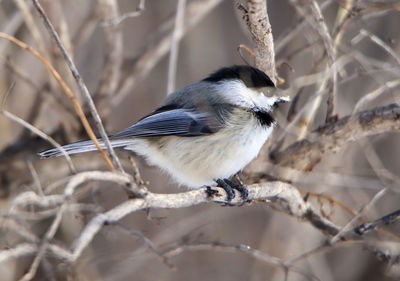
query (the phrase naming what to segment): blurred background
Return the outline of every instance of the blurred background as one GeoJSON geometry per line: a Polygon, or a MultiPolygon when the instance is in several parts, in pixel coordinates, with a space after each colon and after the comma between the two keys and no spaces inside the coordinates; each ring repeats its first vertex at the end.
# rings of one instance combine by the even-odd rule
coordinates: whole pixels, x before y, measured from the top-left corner
{"type": "MultiPolygon", "coordinates": [[[[165,261],[141,239],[117,225],[106,225],[74,265],[70,265],[49,256],[41,263],[34,280],[285,280],[284,270],[239,251],[219,250],[211,246],[217,243],[236,246],[243,244],[286,261],[293,259],[323,244],[327,237],[308,223],[300,221],[258,203],[239,207],[222,207],[217,204],[204,204],[186,209],[141,211],[128,216],[122,221],[123,225],[146,236],[157,249],[163,250],[184,245],[209,245],[203,248],[188,248],[165,261]]],[[[177,0],[119,1],[104,0],[70,1],[40,1],[74,60],[95,102],[108,133],[115,133],[129,126],[158,106],[167,94],[169,49],[177,7],[177,0]],[[135,10],[138,14],[109,27],[106,21],[135,10]]],[[[379,88],[380,94],[362,109],[367,109],[399,102],[400,52],[400,7],[397,1],[352,1],[329,0],[314,2],[319,5],[330,34],[335,37],[338,72],[336,118],[351,114],[359,99],[379,88]],[[343,15],[346,19],[341,27],[337,27],[343,15]],[[383,42],[380,46],[375,37],[383,42]]],[[[365,220],[374,220],[399,208],[400,141],[398,132],[382,134],[346,144],[335,153],[327,153],[313,170],[287,176],[303,193],[322,194],[327,197],[311,196],[310,202],[335,224],[343,226],[354,217],[342,205],[356,212],[364,206],[383,188],[387,188],[386,193],[363,213],[365,220]]],[[[53,193],[60,193],[71,173],[64,158],[40,160],[36,154],[52,146],[5,116],[0,114],[0,209],[3,217],[0,227],[0,244],[3,251],[25,242],[25,237],[9,227],[10,221],[37,237],[42,237],[52,221],[52,215],[34,216],[42,209],[27,205],[21,213],[11,213],[13,199],[23,192],[56,184],[53,193]]],[[[299,10],[307,8],[296,1],[268,1],[268,12],[275,41],[277,71],[283,82],[279,87],[293,98],[297,96],[296,104],[282,106],[277,117],[280,125],[260,156],[241,176],[245,184],[256,181],[247,176],[253,171],[268,173],[268,153],[274,140],[284,137],[284,147],[296,140],[298,125],[287,131],[288,113],[294,116],[312,102],[318,89],[318,81],[308,82],[307,77],[325,69],[327,56],[320,36],[308,19],[304,19],[299,10]]],[[[39,61],[26,51],[1,38],[0,43],[0,93],[2,108],[25,120],[63,144],[88,138],[70,101],[39,61]]],[[[237,6],[240,1],[218,0],[187,0],[184,33],[179,45],[175,89],[201,79],[221,67],[235,64],[254,63],[254,58],[242,50],[244,61],[238,53],[239,45],[253,46],[248,29],[237,6]]],[[[399,224],[389,226],[360,243],[344,243],[320,250],[294,263],[300,274],[290,270],[286,280],[400,280],[399,260],[392,264],[380,260],[367,246],[380,244],[390,255],[399,258],[399,224]]],[[[0,31],[14,36],[38,50],[59,72],[83,104],[85,112],[89,112],[59,51],[49,35],[31,1],[3,0],[0,4],[0,31]]],[[[90,218],[127,200],[124,189],[108,184],[90,182],[81,187],[74,201],[87,204],[85,208],[70,211],[64,217],[53,242],[68,249],[90,218]]],[[[149,167],[141,158],[135,158],[142,176],[151,191],[157,193],[173,193],[185,191],[157,168],[149,167]]],[[[19,280],[30,266],[35,256],[22,254],[6,258],[0,254],[0,280],[19,280]]],[[[108,170],[99,153],[74,156],[72,160],[78,171],[108,170]]],[[[326,103],[324,96],[309,131],[325,123],[326,103]]],[[[126,172],[133,172],[128,152],[117,150],[126,172]]],[[[281,174],[277,168],[271,176],[279,179],[281,174]]]]}

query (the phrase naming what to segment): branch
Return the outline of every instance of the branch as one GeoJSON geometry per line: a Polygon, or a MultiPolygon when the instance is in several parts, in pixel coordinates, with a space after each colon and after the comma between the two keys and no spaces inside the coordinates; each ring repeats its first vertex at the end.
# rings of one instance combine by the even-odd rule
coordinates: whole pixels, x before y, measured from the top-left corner
{"type": "Polygon", "coordinates": [[[286,281],[289,271],[299,274],[305,277],[309,280],[320,280],[315,276],[305,272],[305,270],[293,264],[289,263],[282,259],[270,255],[255,248],[250,247],[249,245],[239,244],[228,244],[216,241],[212,242],[194,242],[186,243],[168,248],[163,252],[163,256],[170,258],[171,257],[176,256],[186,251],[213,251],[217,252],[238,253],[242,253],[259,261],[263,263],[278,267],[282,269],[285,275],[285,279],[286,281]]]}
{"type": "MultiPolygon", "coordinates": [[[[111,145],[101,121],[93,101],[87,88],[75,65],[72,60],[64,46],[60,38],[46,14],[38,1],[39,0],[32,0],[35,7],[38,11],[43,20],[48,31],[55,41],[60,50],[63,55],[66,62],[69,67],[72,74],[77,83],[82,94],[86,102],[89,106],[92,115],[101,136],[111,157],[119,170],[123,171],[122,166],[111,145]]],[[[94,142],[98,150],[102,153],[102,150],[99,145],[97,141],[91,136],[92,141],[94,142]]],[[[108,157],[103,156],[106,162],[111,169],[115,168],[109,162],[108,157]]]]}
{"type": "MultiPolygon", "coordinates": [[[[103,27],[106,40],[106,56],[104,62],[104,66],[98,88],[98,94],[100,97],[106,95],[114,95],[120,81],[123,50],[123,34],[120,26],[116,25],[103,27]]],[[[106,22],[118,17],[119,13],[117,0],[99,0],[99,9],[102,16],[102,20],[106,22]]]]}
{"type": "Polygon", "coordinates": [[[127,19],[130,18],[138,17],[139,16],[144,12],[145,8],[145,1],[147,0],[140,0],[137,7],[135,11],[131,12],[125,13],[119,16],[116,16],[107,20],[105,18],[102,24],[104,27],[108,27],[115,26],[120,24],[127,19]]]}
{"type": "Polygon", "coordinates": [[[255,49],[256,67],[264,71],[272,80],[276,85],[277,77],[275,65],[275,55],[273,38],[271,25],[269,21],[267,10],[267,1],[263,0],[247,0],[248,10],[241,6],[240,5],[240,10],[244,12],[243,18],[244,18],[247,24],[252,37],[255,44],[255,49]]]}
{"type": "Polygon", "coordinates": [[[186,4],[186,0],[178,0],[177,9],[175,19],[174,28],[171,45],[171,49],[170,54],[168,68],[167,91],[167,95],[171,93],[175,90],[176,75],[179,50],[179,40],[182,36],[184,27],[183,25],[184,19],[184,11],[186,4]]]}
{"type": "Polygon", "coordinates": [[[309,171],[313,169],[315,165],[319,163],[322,158],[324,153],[337,151],[349,142],[365,137],[387,132],[400,130],[400,106],[396,104],[392,104],[385,106],[376,108],[360,112],[352,116],[347,116],[335,121],[326,124],[315,131],[308,139],[304,139],[294,143],[282,151],[270,155],[272,162],[279,165],[284,166],[303,171],[309,171]]]}
{"type": "Polygon", "coordinates": [[[43,139],[49,142],[54,146],[58,148],[65,157],[65,159],[67,162],[69,168],[72,173],[76,173],[76,170],[72,162],[71,158],[67,153],[64,148],[51,137],[46,134],[27,122],[13,114],[5,110],[1,109],[0,110],[0,114],[1,114],[14,121],[18,123],[43,139]]]}
{"type": "MultiPolygon", "coordinates": [[[[132,89],[147,76],[156,64],[167,54],[171,47],[174,28],[173,24],[175,16],[171,18],[161,25],[161,35],[149,46],[145,50],[136,61],[133,68],[127,79],[123,81],[118,92],[110,100],[106,100],[102,108],[105,111],[109,110],[110,111],[123,101],[128,95],[132,93],[132,89]]],[[[184,21],[182,33],[179,33],[177,40],[179,40],[194,26],[198,23],[210,12],[223,1],[221,0],[199,0],[195,1],[191,1],[185,8],[184,21]]]]}
{"type": "MultiPolygon", "coordinates": [[[[203,203],[211,201],[219,203],[226,203],[227,198],[225,193],[222,188],[212,187],[219,192],[211,198],[207,194],[204,188],[176,194],[162,194],[148,193],[142,198],[137,198],[124,202],[108,211],[97,215],[89,222],[74,242],[71,248],[72,250],[70,262],[73,262],[80,257],[83,251],[91,242],[96,234],[100,231],[104,224],[121,220],[124,217],[134,212],[145,209],[176,208],[182,208],[194,206],[203,203]]],[[[297,218],[308,221],[317,228],[328,235],[333,236],[339,232],[339,228],[327,220],[318,215],[307,202],[305,202],[296,188],[289,184],[281,182],[269,182],[251,185],[247,187],[249,192],[248,197],[249,201],[264,202],[270,203],[272,207],[297,218]]],[[[241,199],[238,193],[237,193],[231,204],[241,204],[241,199]]]]}
{"type": "Polygon", "coordinates": [[[384,225],[387,225],[392,224],[400,220],[400,209],[399,209],[395,211],[382,217],[371,222],[361,224],[354,228],[353,231],[357,234],[361,236],[375,229],[384,225]]]}

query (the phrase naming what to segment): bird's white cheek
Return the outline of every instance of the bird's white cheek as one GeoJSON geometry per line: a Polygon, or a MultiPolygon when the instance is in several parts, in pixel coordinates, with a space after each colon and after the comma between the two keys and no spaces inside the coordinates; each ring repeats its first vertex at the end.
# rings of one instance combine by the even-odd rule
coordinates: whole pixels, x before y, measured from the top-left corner
{"type": "Polygon", "coordinates": [[[219,90],[221,95],[225,97],[230,103],[244,108],[261,108],[269,111],[271,107],[276,100],[276,98],[272,97],[267,97],[261,92],[255,89],[249,88],[242,83],[244,82],[238,81],[230,81],[229,83],[221,84],[217,90],[219,90]]]}

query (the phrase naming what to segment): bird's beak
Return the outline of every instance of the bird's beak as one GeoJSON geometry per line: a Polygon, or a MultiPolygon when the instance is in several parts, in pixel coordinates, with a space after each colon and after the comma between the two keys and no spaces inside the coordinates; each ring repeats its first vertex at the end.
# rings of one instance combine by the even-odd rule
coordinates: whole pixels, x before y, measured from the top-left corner
{"type": "Polygon", "coordinates": [[[281,103],[285,103],[290,102],[290,97],[288,96],[283,96],[281,97],[276,97],[277,99],[274,104],[274,106],[276,106],[281,103]]]}

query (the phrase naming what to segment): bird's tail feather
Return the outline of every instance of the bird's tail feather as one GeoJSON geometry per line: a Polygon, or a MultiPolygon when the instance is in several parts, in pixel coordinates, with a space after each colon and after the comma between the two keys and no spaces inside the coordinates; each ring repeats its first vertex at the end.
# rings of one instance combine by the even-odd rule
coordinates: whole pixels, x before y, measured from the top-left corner
{"type": "MultiPolygon", "coordinates": [[[[97,150],[96,146],[94,144],[91,140],[86,140],[88,141],[82,141],[62,146],[68,155],[93,151],[97,150]]],[[[63,155],[62,151],[58,148],[52,148],[54,149],[47,150],[40,153],[38,154],[42,158],[47,158],[57,156],[61,156],[63,155]]],[[[113,148],[126,146],[130,144],[130,141],[125,139],[117,139],[113,140],[109,140],[113,148]]],[[[99,144],[102,149],[106,149],[106,147],[104,143],[101,139],[98,139],[99,144]]]]}

